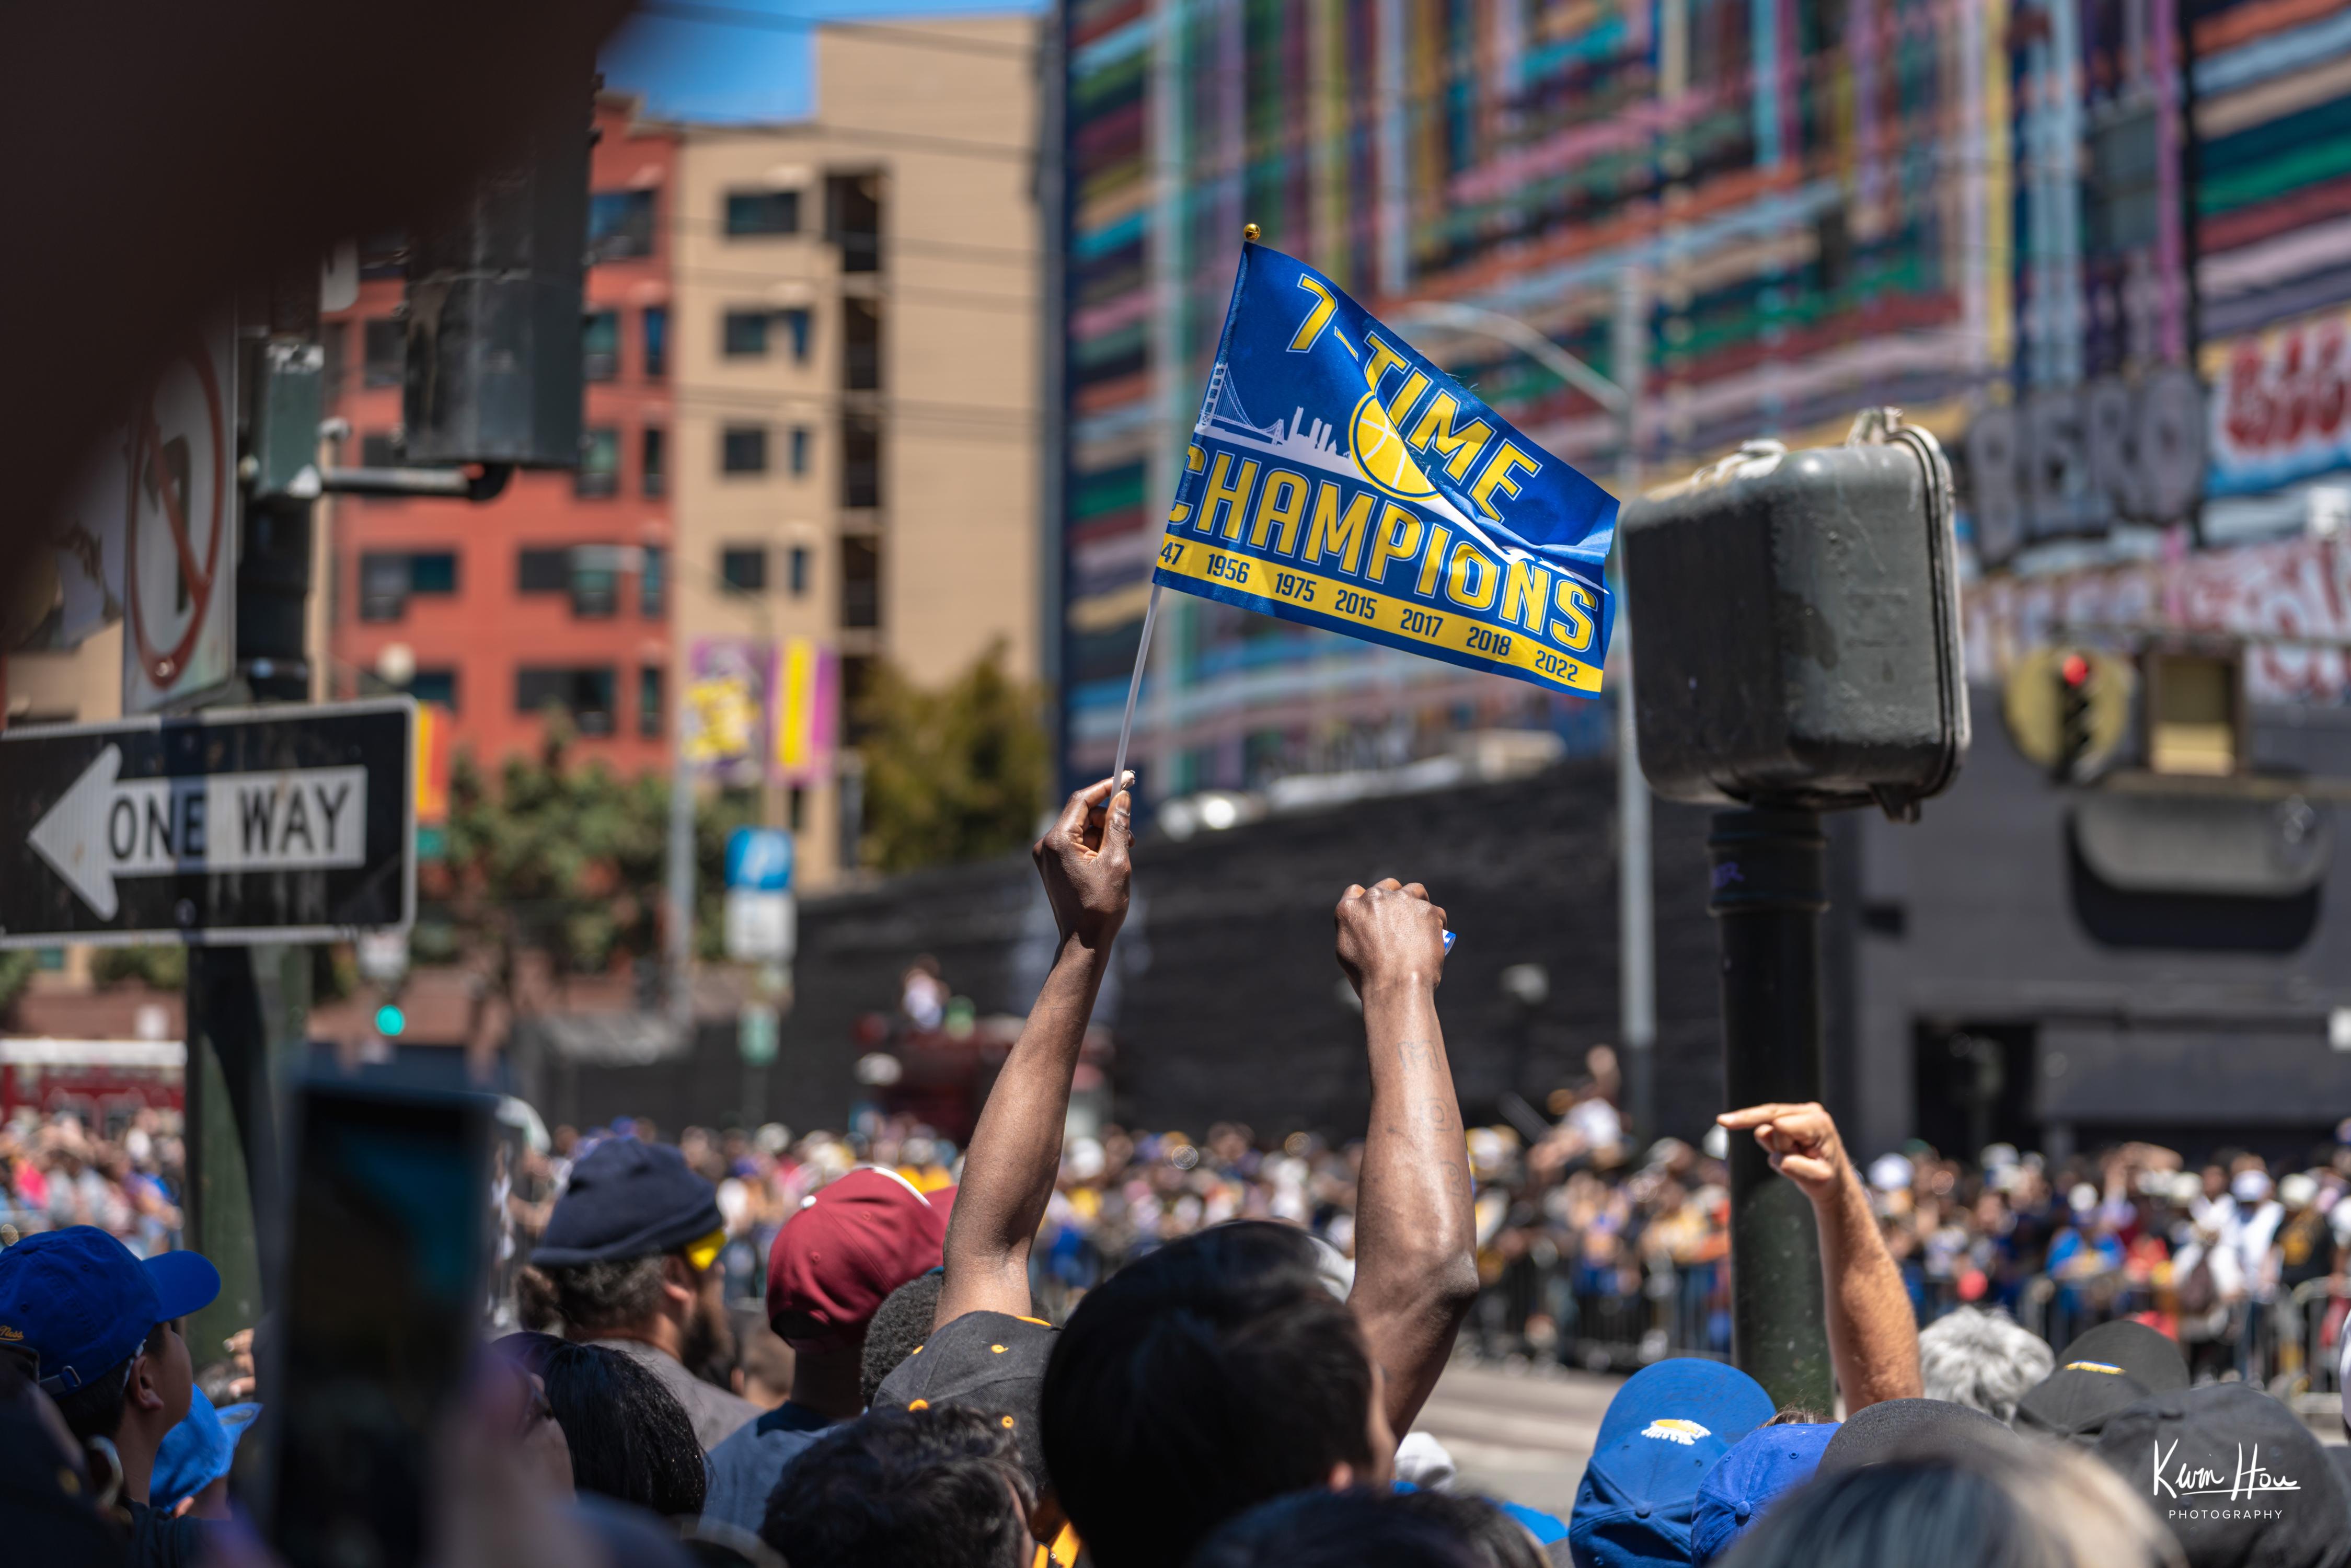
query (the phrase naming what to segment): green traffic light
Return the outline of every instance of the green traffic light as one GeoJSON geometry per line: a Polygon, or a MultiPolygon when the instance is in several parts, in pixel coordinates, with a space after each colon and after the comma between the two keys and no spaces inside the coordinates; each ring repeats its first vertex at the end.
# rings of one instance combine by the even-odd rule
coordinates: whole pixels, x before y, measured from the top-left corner
{"type": "Polygon", "coordinates": [[[399,1007],[387,1002],[378,1009],[375,1017],[376,1032],[386,1038],[397,1037],[405,1030],[405,1016],[399,1007]]]}

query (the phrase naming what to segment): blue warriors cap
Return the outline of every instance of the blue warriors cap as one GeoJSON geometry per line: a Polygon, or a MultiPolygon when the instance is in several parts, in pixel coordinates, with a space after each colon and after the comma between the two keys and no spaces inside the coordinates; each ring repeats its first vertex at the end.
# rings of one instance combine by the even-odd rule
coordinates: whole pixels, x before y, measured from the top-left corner
{"type": "Polygon", "coordinates": [[[1780,1497],[1812,1478],[1838,1424],[1790,1424],[1761,1427],[1735,1444],[1702,1479],[1696,1499],[1690,1535],[1693,1564],[1704,1565],[1721,1554],[1780,1497]]]}
{"type": "Polygon", "coordinates": [[[688,1166],[677,1147],[617,1137],[599,1144],[573,1166],[567,1187],[556,1204],[530,1261],[542,1267],[571,1267],[602,1261],[623,1261],[685,1248],[726,1228],[713,1185],[688,1166]]]}
{"type": "Polygon", "coordinates": [[[217,1410],[201,1389],[193,1389],[188,1416],[166,1434],[158,1450],[150,1488],[150,1501],[153,1508],[168,1513],[183,1500],[193,1496],[229,1473],[236,1443],[250,1426],[260,1406],[249,1403],[217,1410]]]}
{"type": "Polygon", "coordinates": [[[214,1301],[222,1287],[218,1272],[209,1261],[193,1252],[167,1252],[141,1262],[120,1240],[96,1227],[79,1226],[29,1237],[0,1252],[0,1344],[36,1354],[41,1385],[54,1395],[75,1391],[131,1358],[158,1324],[193,1313],[214,1301]]]}
{"type": "Polygon", "coordinates": [[[1686,1564],[1691,1562],[1691,1523],[1698,1490],[1704,1477],[1732,1446],[1771,1419],[1775,1410],[1770,1396],[1751,1377],[1725,1364],[1694,1357],[1658,1362],[1631,1377],[1610,1402],[1572,1511],[1568,1540],[1575,1568],[1631,1568],[1649,1564],[1686,1564]]]}

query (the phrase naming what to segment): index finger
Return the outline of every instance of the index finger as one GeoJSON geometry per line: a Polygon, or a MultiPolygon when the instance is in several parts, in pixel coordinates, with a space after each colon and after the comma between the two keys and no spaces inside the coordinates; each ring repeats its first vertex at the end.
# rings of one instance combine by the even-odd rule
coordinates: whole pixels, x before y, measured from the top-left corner
{"type": "Polygon", "coordinates": [[[1801,1104],[1772,1103],[1737,1109],[1720,1113],[1717,1118],[1718,1124],[1731,1131],[1750,1128],[1792,1115],[1807,1108],[1801,1104]]]}
{"type": "Polygon", "coordinates": [[[1106,778],[1074,791],[1069,798],[1055,825],[1057,831],[1074,836],[1082,831],[1089,813],[1102,805],[1112,792],[1113,780],[1106,778]]]}

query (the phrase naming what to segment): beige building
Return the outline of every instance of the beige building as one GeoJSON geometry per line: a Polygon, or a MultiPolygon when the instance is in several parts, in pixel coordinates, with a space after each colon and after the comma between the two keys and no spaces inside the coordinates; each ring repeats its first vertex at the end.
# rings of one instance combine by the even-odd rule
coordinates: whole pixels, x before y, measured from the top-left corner
{"type": "MultiPolygon", "coordinates": [[[[1035,19],[979,17],[816,32],[816,112],[810,121],[747,127],[690,127],[684,132],[674,204],[675,657],[681,692],[695,671],[697,642],[805,638],[839,652],[843,746],[854,744],[847,717],[879,661],[926,686],[946,684],[1001,639],[1019,678],[1039,674],[1037,64],[1035,19]]],[[[820,888],[839,877],[844,835],[841,767],[835,766],[777,806],[800,831],[800,884],[820,888]]]]}

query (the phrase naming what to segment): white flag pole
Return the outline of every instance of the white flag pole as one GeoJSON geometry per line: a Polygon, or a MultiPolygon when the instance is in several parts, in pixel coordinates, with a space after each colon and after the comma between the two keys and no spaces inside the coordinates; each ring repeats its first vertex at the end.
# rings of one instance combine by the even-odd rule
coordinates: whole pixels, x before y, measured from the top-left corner
{"type": "Polygon", "coordinates": [[[1139,692],[1149,653],[1156,611],[1162,591],[1162,586],[1155,581],[1147,601],[1135,662],[1126,699],[1112,778],[1113,793],[1123,786],[1126,761],[1139,692]]]}

